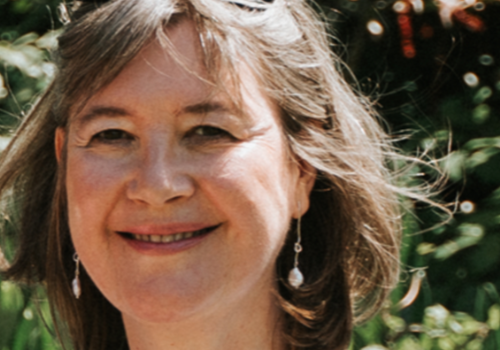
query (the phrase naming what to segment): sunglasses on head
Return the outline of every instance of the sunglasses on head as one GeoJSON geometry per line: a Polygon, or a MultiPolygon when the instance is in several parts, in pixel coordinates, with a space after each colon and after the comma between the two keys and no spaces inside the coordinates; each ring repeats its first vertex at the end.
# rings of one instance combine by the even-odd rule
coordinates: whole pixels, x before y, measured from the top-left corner
{"type": "MultiPolygon", "coordinates": [[[[109,0],[78,0],[82,3],[94,4],[97,5],[105,3],[111,1],[109,0]]],[[[229,3],[236,5],[241,8],[250,9],[263,10],[259,8],[253,8],[247,4],[244,4],[237,1],[229,1],[229,3]]],[[[274,2],[274,0],[259,0],[261,1],[257,1],[257,3],[265,4],[269,4],[274,2]]]]}

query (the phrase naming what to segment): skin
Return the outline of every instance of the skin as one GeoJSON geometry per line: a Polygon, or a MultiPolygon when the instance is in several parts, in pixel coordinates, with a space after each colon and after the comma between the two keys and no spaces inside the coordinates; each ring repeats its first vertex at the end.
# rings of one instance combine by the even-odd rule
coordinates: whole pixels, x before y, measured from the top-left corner
{"type": "Polygon", "coordinates": [[[291,219],[303,214],[309,207],[309,195],[316,176],[312,168],[291,158],[284,140],[279,108],[264,94],[251,71],[243,64],[238,68],[242,82],[243,112],[235,108],[226,95],[212,91],[211,86],[198,77],[205,76],[197,34],[191,22],[184,21],[166,32],[192,74],[179,64],[155,41],[145,47],[111,84],[92,97],[80,114],[71,117],[68,129],[57,129],[55,144],[58,160],[66,146],[66,182],[70,231],[75,248],[86,271],[106,298],[121,311],[130,347],[135,350],[168,349],[278,349],[282,347],[279,325],[279,313],[272,291],[276,284],[275,263],[289,228],[291,219]],[[169,234],[190,227],[218,227],[193,244],[176,249],[138,249],[118,232],[169,234]]]}

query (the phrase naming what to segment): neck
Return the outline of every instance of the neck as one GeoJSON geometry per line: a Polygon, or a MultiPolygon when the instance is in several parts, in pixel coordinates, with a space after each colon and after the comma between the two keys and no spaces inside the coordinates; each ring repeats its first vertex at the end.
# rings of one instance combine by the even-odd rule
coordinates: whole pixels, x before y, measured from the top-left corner
{"type": "Polygon", "coordinates": [[[178,321],[165,324],[157,324],[148,323],[123,315],[129,346],[130,350],[227,350],[231,349],[246,350],[281,350],[285,348],[282,339],[282,328],[280,322],[280,313],[274,296],[268,291],[268,297],[248,298],[233,304],[223,304],[211,312],[203,313],[178,321]]]}

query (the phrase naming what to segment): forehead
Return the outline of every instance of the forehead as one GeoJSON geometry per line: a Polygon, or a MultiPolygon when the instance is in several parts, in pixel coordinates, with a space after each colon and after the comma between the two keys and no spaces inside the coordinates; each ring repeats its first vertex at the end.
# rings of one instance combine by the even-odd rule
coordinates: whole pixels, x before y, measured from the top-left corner
{"type": "Polygon", "coordinates": [[[207,73],[203,63],[203,55],[196,30],[192,22],[185,20],[166,30],[165,40],[153,39],[146,43],[136,56],[125,66],[117,77],[109,84],[90,97],[86,105],[99,104],[105,102],[112,103],[116,100],[123,100],[123,96],[127,96],[130,102],[148,96],[153,97],[160,94],[166,97],[171,96],[180,104],[193,102],[185,99],[192,99],[201,100],[209,97],[213,90],[212,85],[208,81],[207,73]]]}
{"type": "Polygon", "coordinates": [[[201,45],[199,35],[194,24],[188,20],[182,20],[166,30],[167,41],[158,38],[147,43],[141,50],[136,57],[129,62],[115,79],[88,100],[83,110],[73,116],[73,120],[89,114],[89,110],[95,109],[102,106],[112,106],[126,110],[134,114],[134,108],[147,105],[150,112],[165,113],[165,106],[168,106],[168,113],[176,115],[195,106],[198,112],[204,108],[209,110],[222,104],[225,109],[230,109],[242,116],[246,115],[250,107],[264,104],[272,109],[277,108],[262,92],[255,76],[247,64],[240,60],[232,75],[232,69],[222,72],[214,72],[221,77],[221,81],[214,81],[213,75],[209,74],[205,65],[205,58],[201,45]],[[253,97],[259,94],[264,98],[257,103],[253,97]],[[243,94],[246,98],[242,99],[243,94]]]}

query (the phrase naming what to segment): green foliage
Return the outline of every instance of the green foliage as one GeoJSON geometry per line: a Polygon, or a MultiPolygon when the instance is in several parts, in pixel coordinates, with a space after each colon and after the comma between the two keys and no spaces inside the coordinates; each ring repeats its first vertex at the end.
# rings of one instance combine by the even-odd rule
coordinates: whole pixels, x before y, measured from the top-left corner
{"type": "MultiPolygon", "coordinates": [[[[10,1],[0,0],[0,150],[6,146],[9,134],[39,95],[48,85],[54,73],[54,66],[51,62],[49,51],[56,45],[57,25],[53,20],[56,1],[38,1],[26,0],[10,1]]],[[[43,288],[34,288],[22,287],[0,279],[0,350],[56,350],[61,348],[55,340],[52,321],[43,288]]],[[[10,251],[4,251],[8,259],[12,255],[10,251]]],[[[0,267],[4,256],[0,256],[0,267]]]]}
{"type": "MultiPolygon", "coordinates": [[[[8,135],[19,122],[19,118],[30,108],[36,96],[46,88],[54,73],[54,66],[50,61],[50,56],[49,52],[57,43],[56,39],[58,23],[54,20],[56,1],[0,1],[0,135],[8,135]]],[[[0,138],[0,147],[5,143],[0,138]]]]}
{"type": "MultiPolygon", "coordinates": [[[[451,28],[443,28],[435,3],[425,2],[425,9],[420,15],[410,9],[408,20],[413,34],[412,39],[416,52],[413,58],[405,57],[400,15],[394,9],[395,1],[322,1],[327,16],[332,19],[336,32],[347,45],[345,58],[366,92],[378,95],[378,106],[393,131],[400,134],[408,134],[408,130],[415,130],[409,138],[398,143],[409,154],[426,154],[439,159],[436,163],[448,178],[447,185],[435,199],[455,210],[455,216],[444,225],[438,225],[445,219],[438,211],[418,203],[405,203],[408,213],[405,219],[402,252],[403,281],[393,294],[391,301],[377,318],[356,329],[351,349],[474,349],[495,350],[500,348],[500,338],[497,323],[500,302],[497,292],[500,285],[500,166],[500,118],[499,114],[500,98],[499,68],[500,50],[495,44],[500,30],[497,19],[500,14],[500,5],[495,2],[486,2],[483,10],[466,9],[468,14],[482,20],[485,30],[475,31],[455,18],[451,28]],[[384,34],[376,37],[368,32],[367,25],[373,19],[384,27],[384,34]],[[416,275],[425,272],[425,277],[414,279],[416,275]],[[343,12],[330,11],[332,7],[343,12]],[[404,277],[413,272],[412,278],[404,277]]],[[[414,169],[409,175],[408,181],[416,185],[422,180],[431,180],[435,174],[426,169],[414,169]]]]}
{"type": "MultiPolygon", "coordinates": [[[[405,58],[397,14],[393,10],[394,1],[344,0],[320,0],[319,4],[332,24],[335,33],[346,45],[344,58],[358,79],[363,90],[376,96],[380,110],[395,134],[406,134],[412,129],[411,137],[397,144],[407,152],[418,155],[427,152],[448,177],[447,185],[436,200],[455,206],[455,216],[443,226],[444,216],[428,206],[408,201],[404,203],[408,213],[404,218],[404,235],[402,249],[402,281],[378,316],[355,330],[351,349],[376,350],[449,350],[494,350],[500,348],[500,274],[500,114],[500,69],[496,61],[500,61],[500,47],[496,44],[500,30],[500,3],[488,3],[482,11],[466,10],[485,23],[486,30],[473,32],[466,24],[456,22],[452,28],[444,28],[438,16],[438,9],[434,3],[427,1],[424,13],[410,16],[416,53],[414,58],[405,58]],[[370,35],[366,28],[370,20],[376,20],[385,28],[382,36],[370,35]]],[[[58,22],[53,20],[57,1],[47,0],[0,1],[0,148],[6,145],[8,134],[48,84],[54,72],[49,53],[56,43],[58,22]]],[[[42,289],[24,289],[9,282],[0,281],[0,350],[58,349],[42,289]]],[[[416,167],[407,173],[406,182],[414,184],[436,177],[432,170],[416,167]]]]}
{"type": "Polygon", "coordinates": [[[439,304],[432,305],[425,308],[423,319],[420,323],[407,323],[404,318],[398,316],[387,308],[382,311],[379,317],[365,325],[358,328],[352,346],[358,348],[363,344],[362,350],[381,350],[385,349],[402,350],[454,350],[465,349],[469,350],[484,349],[497,349],[500,339],[499,323],[500,315],[500,306],[497,302],[486,309],[488,317],[485,322],[481,322],[464,312],[451,312],[443,306],[439,304]]]}
{"type": "Polygon", "coordinates": [[[0,61],[4,67],[2,74],[0,74],[0,123],[1,127],[0,132],[6,134],[19,122],[19,115],[23,115],[26,109],[37,95],[44,90],[50,82],[55,72],[55,65],[49,61],[47,50],[54,48],[57,44],[56,38],[58,31],[49,31],[41,37],[34,33],[28,33],[18,38],[12,42],[4,41],[0,41],[0,61]]]}
{"type": "Polygon", "coordinates": [[[7,281],[0,281],[0,313],[2,316],[0,319],[0,350],[56,350],[60,348],[54,340],[53,327],[50,315],[49,305],[45,299],[42,288],[36,289],[23,289],[17,285],[7,281]]]}

